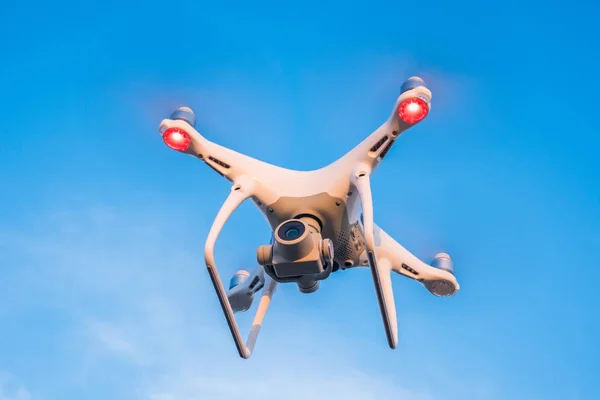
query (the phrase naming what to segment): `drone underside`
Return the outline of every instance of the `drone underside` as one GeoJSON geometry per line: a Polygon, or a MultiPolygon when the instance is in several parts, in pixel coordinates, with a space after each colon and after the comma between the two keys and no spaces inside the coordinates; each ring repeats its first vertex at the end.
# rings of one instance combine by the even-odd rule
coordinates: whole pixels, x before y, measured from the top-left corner
{"type": "Polygon", "coordinates": [[[263,162],[210,142],[195,130],[195,116],[189,108],[181,107],[161,123],[159,129],[166,144],[172,149],[198,158],[232,183],[231,191],[216,217],[205,244],[205,262],[239,353],[243,359],[251,355],[263,320],[276,286],[280,283],[295,283],[302,293],[311,293],[318,290],[320,282],[339,269],[368,266],[371,270],[389,347],[395,348],[398,340],[396,313],[391,281],[391,272],[395,272],[420,282],[433,294],[439,296],[451,296],[460,288],[453,272],[453,263],[446,253],[437,254],[430,266],[415,257],[374,223],[370,177],[402,133],[424,119],[430,111],[431,93],[419,77],[411,77],[403,84],[400,95],[389,118],[361,143],[345,155],[326,167],[311,171],[298,171],[283,168],[263,162]],[[214,258],[214,244],[226,221],[237,207],[246,199],[251,199],[266,219],[273,232],[271,242],[257,248],[257,268],[251,273],[244,270],[237,271],[231,280],[228,291],[222,284],[214,258]],[[259,290],[262,291],[248,341],[244,343],[234,316],[235,312],[248,311],[259,290]]]}

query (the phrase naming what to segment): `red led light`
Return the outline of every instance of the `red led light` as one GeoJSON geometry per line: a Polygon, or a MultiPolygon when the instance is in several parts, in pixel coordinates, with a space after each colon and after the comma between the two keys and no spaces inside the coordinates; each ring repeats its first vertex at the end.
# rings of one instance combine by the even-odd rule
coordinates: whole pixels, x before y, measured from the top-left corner
{"type": "Polygon", "coordinates": [[[172,149],[183,152],[187,150],[191,144],[191,140],[189,134],[182,129],[178,128],[168,128],[163,134],[163,139],[166,145],[172,149]]]}
{"type": "Polygon", "coordinates": [[[398,107],[398,115],[400,119],[409,124],[414,124],[421,121],[428,115],[429,109],[426,102],[422,98],[416,97],[404,100],[398,107]]]}

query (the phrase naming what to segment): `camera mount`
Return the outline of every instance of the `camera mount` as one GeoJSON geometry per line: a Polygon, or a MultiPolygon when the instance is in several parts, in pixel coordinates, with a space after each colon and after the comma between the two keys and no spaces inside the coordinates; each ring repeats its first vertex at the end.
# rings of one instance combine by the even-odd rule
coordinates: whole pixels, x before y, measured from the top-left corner
{"type": "Polygon", "coordinates": [[[333,253],[334,246],[330,239],[323,239],[319,222],[313,216],[303,216],[299,218],[286,220],[274,230],[271,244],[259,246],[257,250],[257,262],[264,267],[266,273],[277,282],[296,282],[301,293],[312,293],[318,289],[320,280],[326,279],[332,271],[334,254],[333,253]]]}

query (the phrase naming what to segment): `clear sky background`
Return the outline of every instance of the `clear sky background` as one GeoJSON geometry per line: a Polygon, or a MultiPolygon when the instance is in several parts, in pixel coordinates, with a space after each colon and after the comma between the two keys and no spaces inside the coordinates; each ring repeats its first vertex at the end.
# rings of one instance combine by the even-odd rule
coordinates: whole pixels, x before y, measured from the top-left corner
{"type": "MultiPolygon", "coordinates": [[[[589,400],[600,399],[600,333],[598,289],[600,278],[600,139],[598,123],[600,9],[595,1],[506,1],[494,3],[468,0],[448,2],[301,2],[286,6],[279,2],[226,3],[197,1],[159,2],[2,2],[0,15],[0,400],[212,399],[589,400]],[[192,107],[198,116],[197,129],[209,139],[265,161],[295,169],[316,169],[339,157],[379,126],[390,114],[403,80],[415,74],[425,78],[434,96],[429,118],[402,136],[372,179],[377,223],[427,263],[438,250],[452,254],[461,290],[454,298],[437,299],[419,285],[399,276],[394,277],[400,336],[397,351],[388,349],[368,269],[335,273],[312,295],[302,295],[294,285],[280,286],[251,360],[238,358],[203,263],[203,247],[208,229],[229,189],[228,183],[199,161],[167,149],[157,131],[158,123],[180,104],[192,107]]],[[[256,246],[269,241],[269,227],[251,204],[245,204],[227,224],[215,250],[225,282],[236,269],[254,267],[256,246]]],[[[242,326],[248,327],[249,315],[241,315],[242,326]]]]}

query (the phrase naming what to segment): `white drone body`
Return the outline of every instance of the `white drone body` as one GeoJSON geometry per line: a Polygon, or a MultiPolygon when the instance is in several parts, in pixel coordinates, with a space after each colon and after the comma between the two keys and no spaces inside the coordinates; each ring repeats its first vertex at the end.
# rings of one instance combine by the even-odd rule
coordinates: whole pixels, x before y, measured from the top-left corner
{"type": "Polygon", "coordinates": [[[200,159],[232,183],[231,191],[217,215],[205,244],[205,262],[239,354],[244,359],[251,355],[266,312],[278,283],[296,283],[302,293],[311,293],[317,290],[320,282],[339,269],[368,266],[371,272],[389,346],[393,349],[397,346],[398,338],[397,320],[391,280],[392,272],[414,279],[436,296],[451,296],[460,288],[453,272],[453,264],[447,253],[438,253],[430,266],[410,253],[374,223],[373,201],[371,192],[370,177],[401,134],[424,119],[430,111],[431,93],[419,77],[411,77],[402,85],[401,92],[388,119],[362,142],[348,153],[329,165],[314,171],[290,170],[266,163],[221,146],[208,140],[195,130],[195,116],[189,108],[182,107],[174,112],[170,119],[162,120],[159,129],[165,142],[170,148],[200,159]],[[214,255],[215,242],[224,225],[235,209],[246,199],[251,199],[266,219],[273,233],[270,244],[259,247],[257,251],[258,267],[251,273],[240,269],[232,278],[229,290],[225,289],[218,273],[214,255]],[[243,340],[233,313],[248,311],[256,294],[262,289],[260,299],[247,342],[243,340]]]}

